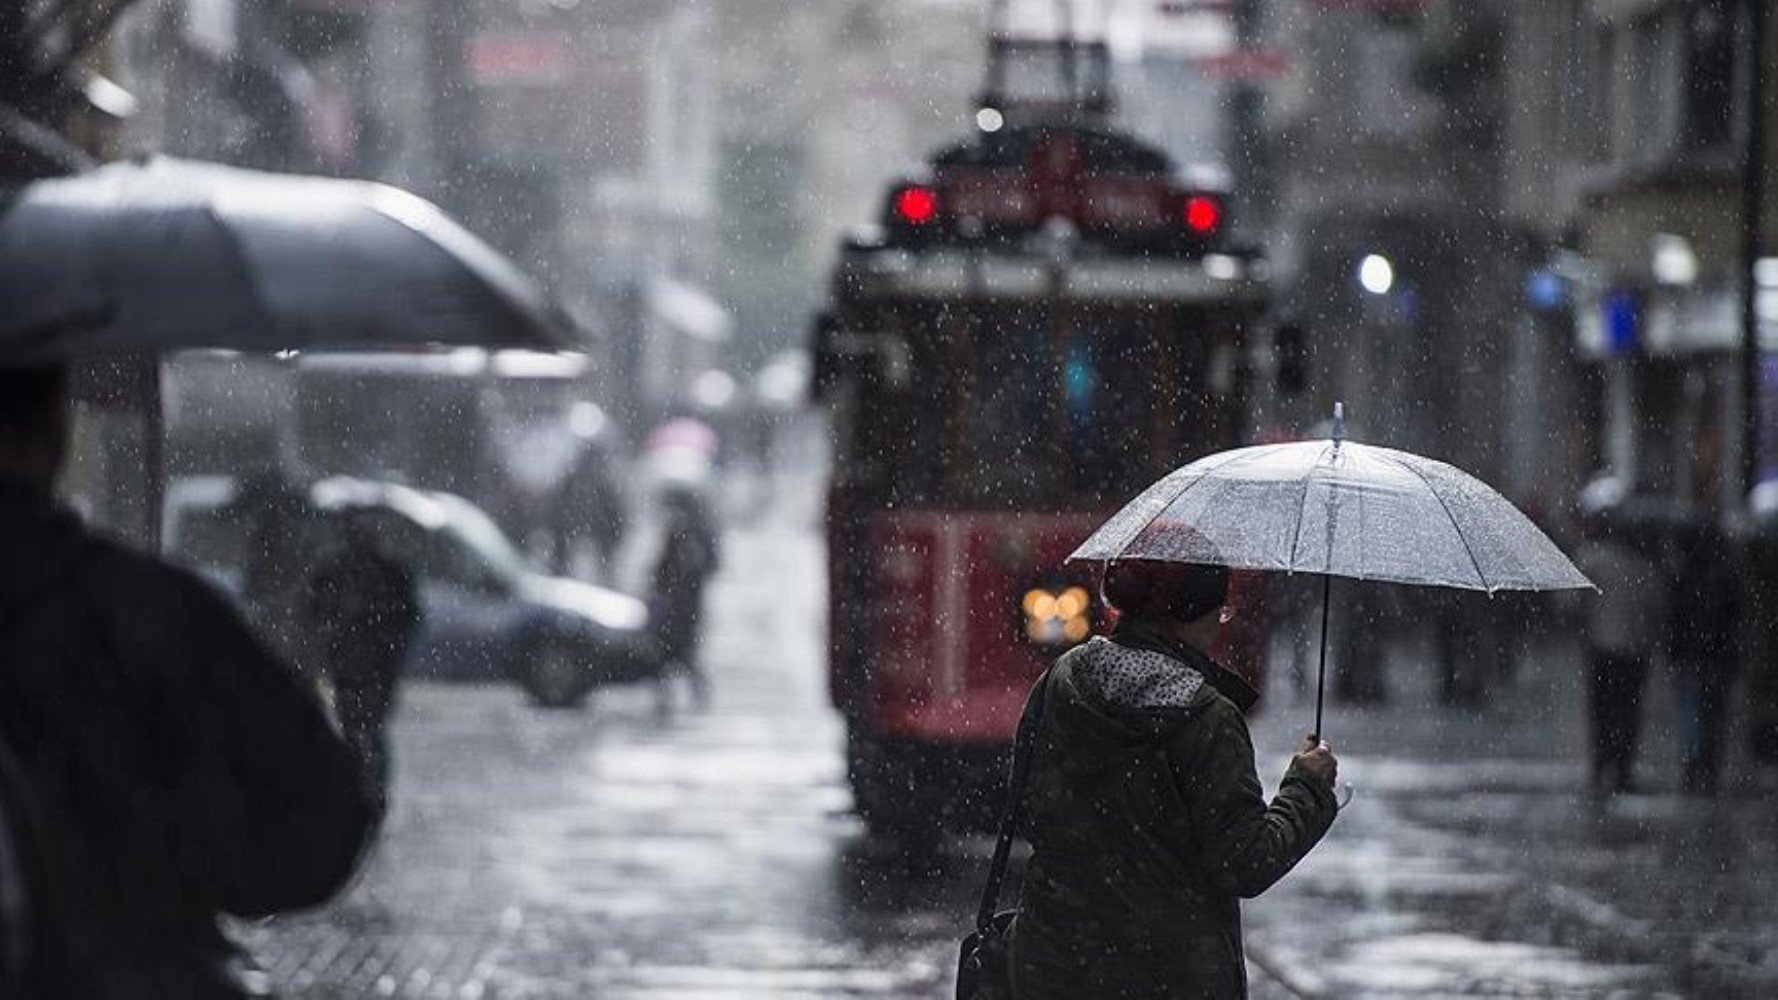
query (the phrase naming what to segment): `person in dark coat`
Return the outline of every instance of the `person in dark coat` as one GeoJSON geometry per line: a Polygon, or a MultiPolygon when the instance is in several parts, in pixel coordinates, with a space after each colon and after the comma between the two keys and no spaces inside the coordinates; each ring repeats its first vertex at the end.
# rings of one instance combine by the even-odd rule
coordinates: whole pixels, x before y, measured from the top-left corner
{"type": "Polygon", "coordinates": [[[1653,657],[1660,651],[1667,626],[1667,582],[1655,562],[1629,541],[1628,532],[1607,509],[1586,512],[1582,523],[1587,535],[1576,552],[1575,564],[1599,587],[1599,593],[1589,596],[1585,655],[1592,748],[1590,783],[1595,792],[1618,793],[1633,791],[1635,762],[1640,743],[1643,690],[1653,657]]]}
{"type": "Polygon", "coordinates": [[[552,513],[554,529],[553,567],[559,575],[573,575],[577,568],[577,557],[586,541],[591,543],[598,577],[602,579],[609,573],[627,524],[626,498],[615,469],[615,460],[606,446],[600,443],[588,443],[556,493],[552,513]]]}
{"type": "Polygon", "coordinates": [[[380,812],[386,804],[389,771],[386,724],[394,705],[402,663],[423,615],[412,571],[382,550],[368,526],[355,516],[341,514],[340,539],[333,555],[317,569],[310,582],[304,610],[314,629],[320,658],[319,669],[331,682],[336,713],[344,734],[362,759],[367,785],[380,812]]]}
{"type": "Polygon", "coordinates": [[[1098,637],[1062,655],[1050,672],[1027,781],[1025,835],[1034,850],[1025,872],[1011,955],[1015,994],[1023,1000],[1138,997],[1237,1000],[1247,995],[1239,900],[1259,895],[1294,867],[1324,835],[1335,818],[1335,758],[1324,742],[1295,755],[1271,804],[1263,798],[1244,712],[1258,694],[1203,653],[1216,638],[1227,589],[1227,571],[1219,567],[1120,560],[1107,570],[1103,595],[1122,615],[1110,638],[1098,637]]]}
{"type": "Polygon", "coordinates": [[[1715,792],[1720,773],[1722,736],[1727,722],[1728,695],[1735,679],[1739,659],[1737,649],[1741,612],[1740,584],[1720,531],[1710,522],[1676,528],[1673,548],[1672,587],[1669,605],[1668,648],[1678,691],[1682,745],[1682,790],[1705,795],[1715,792]]]}
{"type": "Polygon", "coordinates": [[[662,700],[667,705],[671,675],[679,672],[689,678],[694,699],[700,706],[708,702],[708,681],[698,660],[704,587],[718,565],[718,537],[704,502],[692,489],[673,486],[662,495],[662,511],[664,519],[662,547],[651,576],[650,612],[655,637],[667,669],[662,676],[662,700]]]}
{"type": "Polygon", "coordinates": [[[0,724],[55,847],[46,882],[58,887],[60,920],[51,930],[80,980],[62,994],[84,1000],[219,1000],[246,995],[229,973],[235,951],[218,928],[219,915],[258,917],[322,904],[352,876],[373,815],[352,756],[311,691],[257,642],[227,602],[193,575],[98,537],[57,506],[51,492],[62,461],[67,414],[64,373],[58,369],[0,371],[0,589],[0,724]]]}

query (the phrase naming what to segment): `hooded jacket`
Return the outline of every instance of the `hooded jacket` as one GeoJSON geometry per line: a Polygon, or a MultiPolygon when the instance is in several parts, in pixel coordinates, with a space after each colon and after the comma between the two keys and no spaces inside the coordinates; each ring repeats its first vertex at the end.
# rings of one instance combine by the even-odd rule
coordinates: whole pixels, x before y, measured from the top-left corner
{"type": "Polygon", "coordinates": [[[1020,1000],[1179,998],[1230,1000],[1247,996],[1239,900],[1259,895],[1285,874],[1318,842],[1335,818],[1336,804],[1328,783],[1292,765],[1270,805],[1264,800],[1244,713],[1257,696],[1242,680],[1151,624],[1125,620],[1110,639],[1097,638],[1063,655],[1051,670],[1025,791],[1025,834],[1035,853],[1026,867],[1012,952],[1014,983],[1020,1000]]]}
{"type": "Polygon", "coordinates": [[[260,646],[225,602],[192,575],[98,538],[36,491],[0,481],[0,705],[0,730],[52,836],[45,879],[58,889],[61,920],[37,936],[55,936],[80,982],[60,994],[92,1000],[175,997],[198,1000],[236,995],[226,968],[232,953],[216,924],[219,913],[255,917],[321,903],[349,877],[370,827],[371,811],[355,761],[310,692],[260,646]]]}

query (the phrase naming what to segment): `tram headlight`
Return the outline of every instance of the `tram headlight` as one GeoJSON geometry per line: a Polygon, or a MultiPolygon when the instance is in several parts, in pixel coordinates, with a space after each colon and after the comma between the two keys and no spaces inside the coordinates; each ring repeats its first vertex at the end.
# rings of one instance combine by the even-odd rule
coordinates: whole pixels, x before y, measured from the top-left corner
{"type": "Polygon", "coordinates": [[[1049,646],[1068,646],[1084,641],[1091,632],[1092,601],[1090,593],[1083,585],[1070,585],[1057,588],[1042,586],[1030,588],[1021,599],[1022,631],[1026,639],[1035,644],[1049,646]]]}

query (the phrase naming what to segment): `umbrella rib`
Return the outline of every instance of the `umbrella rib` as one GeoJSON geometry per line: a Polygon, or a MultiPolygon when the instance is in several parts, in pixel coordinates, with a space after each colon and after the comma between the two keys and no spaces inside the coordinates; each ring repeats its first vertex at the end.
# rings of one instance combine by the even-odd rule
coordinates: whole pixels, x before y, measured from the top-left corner
{"type": "Polygon", "coordinates": [[[1428,491],[1439,503],[1460,542],[1462,543],[1476,573],[1478,581],[1484,590],[1491,594],[1493,590],[1476,557],[1475,553],[1461,527],[1457,522],[1448,505],[1424,474],[1410,464],[1394,456],[1388,456],[1390,460],[1419,478],[1428,491]]]}
{"type": "MultiPolygon", "coordinates": [[[[1288,572],[1294,570],[1306,511],[1307,496],[1314,471],[1320,467],[1322,459],[1328,453],[1325,447],[1304,479],[1299,504],[1298,518],[1294,529],[1291,547],[1286,557],[1284,570],[1288,572]]],[[[1330,543],[1327,566],[1331,568],[1331,541],[1330,543]]],[[[1330,441],[1328,448],[1333,447],[1330,441]]]]}

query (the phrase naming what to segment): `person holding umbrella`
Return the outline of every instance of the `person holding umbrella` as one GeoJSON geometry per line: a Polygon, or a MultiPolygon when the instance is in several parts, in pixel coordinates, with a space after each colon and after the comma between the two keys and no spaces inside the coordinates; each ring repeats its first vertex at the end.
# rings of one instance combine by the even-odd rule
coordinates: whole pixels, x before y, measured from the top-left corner
{"type": "Polygon", "coordinates": [[[1103,596],[1121,615],[1112,636],[1096,638],[1061,656],[1031,700],[1037,712],[1025,793],[1025,832],[1035,852],[1026,870],[1010,959],[1015,994],[1025,1000],[1086,997],[1246,997],[1239,900],[1261,894],[1293,868],[1328,831],[1338,810],[1334,792],[1337,762],[1327,743],[1308,743],[1292,760],[1271,803],[1263,798],[1244,712],[1258,696],[1252,687],[1205,655],[1224,623],[1229,571],[1221,566],[1136,560],[1111,562],[1104,575],[1103,596]]]}
{"type": "Polygon", "coordinates": [[[1324,834],[1336,810],[1334,757],[1321,741],[1334,578],[1485,591],[1590,588],[1594,585],[1525,515],[1484,483],[1440,461],[1345,440],[1342,405],[1336,403],[1331,439],[1262,445],[1215,453],[1176,469],[1140,493],[1088,537],[1068,558],[1105,566],[1104,597],[1124,615],[1112,636],[1070,650],[1033,689],[1015,743],[1007,806],[974,929],[959,955],[959,990],[1012,980],[1023,997],[1132,996],[1245,997],[1237,899],[1260,893],[1293,867],[1324,834]],[[1320,576],[1322,611],[1315,725],[1271,804],[1262,800],[1240,702],[1248,695],[1204,654],[1220,625],[1229,568],[1320,576]],[[1027,814],[1026,832],[1035,850],[1015,922],[994,910],[1012,839],[1027,814]]]}
{"type": "Polygon", "coordinates": [[[349,880],[371,831],[372,806],[361,786],[353,756],[306,685],[257,641],[223,597],[185,571],[102,538],[57,506],[53,490],[65,454],[69,407],[64,368],[0,368],[0,548],[8,554],[0,573],[0,727],[52,845],[40,884],[55,887],[55,925],[34,929],[39,940],[56,943],[73,978],[56,996],[98,1000],[220,1000],[248,995],[230,967],[237,951],[218,923],[223,914],[254,918],[320,905],[349,880]]]}

